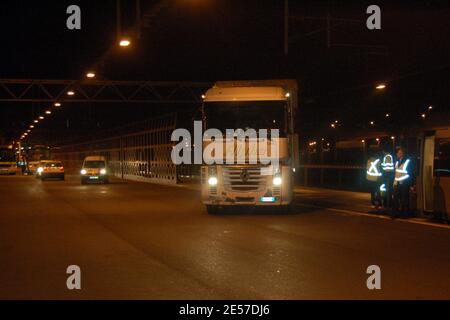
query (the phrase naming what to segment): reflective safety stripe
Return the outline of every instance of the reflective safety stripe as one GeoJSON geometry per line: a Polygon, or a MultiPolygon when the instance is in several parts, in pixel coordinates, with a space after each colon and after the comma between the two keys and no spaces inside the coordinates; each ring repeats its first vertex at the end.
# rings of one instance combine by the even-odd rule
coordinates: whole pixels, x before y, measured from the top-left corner
{"type": "Polygon", "coordinates": [[[379,189],[381,192],[385,192],[386,191],[386,187],[385,184],[382,184],[379,189]]]}
{"type": "Polygon", "coordinates": [[[398,181],[402,181],[407,179],[408,177],[409,179],[409,175],[407,174],[398,178],[396,176],[395,180],[398,181]]]}
{"type": "Polygon", "coordinates": [[[368,170],[367,169],[367,174],[370,176],[381,176],[382,174],[378,171],[377,166],[377,165],[380,160],[378,159],[374,160],[376,161],[370,162],[370,166],[368,170]]]}
{"type": "Polygon", "coordinates": [[[381,164],[383,170],[389,172],[394,170],[394,165],[392,156],[389,154],[388,154],[384,156],[383,161],[381,164]]]}
{"type": "Polygon", "coordinates": [[[410,176],[408,171],[407,168],[410,161],[408,158],[404,163],[400,165],[398,160],[396,163],[395,168],[395,181],[403,181],[409,178],[410,176]]]}

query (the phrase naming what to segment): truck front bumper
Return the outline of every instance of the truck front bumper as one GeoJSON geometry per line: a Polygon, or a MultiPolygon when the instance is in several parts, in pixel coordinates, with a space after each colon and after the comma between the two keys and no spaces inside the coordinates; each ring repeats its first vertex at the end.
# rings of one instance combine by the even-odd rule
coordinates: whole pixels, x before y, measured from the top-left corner
{"type": "Polygon", "coordinates": [[[287,205],[291,202],[283,201],[281,196],[274,196],[270,194],[266,193],[238,193],[228,192],[221,195],[210,195],[202,201],[206,205],[229,206],[247,205],[254,206],[274,206],[287,205]]]}

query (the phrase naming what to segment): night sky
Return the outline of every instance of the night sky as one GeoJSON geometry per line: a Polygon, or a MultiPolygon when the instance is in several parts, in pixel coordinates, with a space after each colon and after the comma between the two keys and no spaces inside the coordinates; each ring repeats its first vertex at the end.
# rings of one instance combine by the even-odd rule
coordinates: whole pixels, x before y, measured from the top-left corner
{"type": "MultiPolygon", "coordinates": [[[[155,13],[142,30],[142,38],[128,50],[115,49],[116,25],[115,1],[16,1],[3,1],[0,15],[1,49],[0,78],[67,79],[80,79],[86,70],[95,68],[99,78],[119,80],[177,80],[204,81],[279,78],[294,78],[299,81],[300,89],[299,126],[305,135],[328,134],[330,122],[337,118],[343,125],[342,130],[365,130],[368,121],[375,120],[380,129],[390,130],[393,125],[403,125],[420,120],[418,115],[432,104],[437,112],[450,111],[450,3],[446,1],[395,1],[395,5],[380,1],[336,1],[290,1],[290,29],[291,41],[287,58],[283,53],[283,1],[223,0],[200,0],[142,1],[142,12],[155,13]],[[382,9],[382,30],[370,31],[365,27],[367,5],[377,3],[382,9]],[[79,32],[66,29],[66,7],[71,4],[80,5],[82,13],[82,28],[79,32]],[[329,14],[333,18],[361,19],[361,23],[341,23],[331,29],[331,48],[327,47],[325,20],[304,18],[325,18],[329,14]],[[388,89],[382,92],[375,92],[374,85],[380,82],[388,82],[388,89]],[[390,125],[382,123],[386,111],[393,115],[390,125]],[[379,49],[370,46],[384,46],[379,49]]],[[[131,106],[77,105],[73,104],[45,124],[45,129],[55,133],[65,129],[68,120],[81,130],[97,130],[103,127],[114,126],[124,119],[131,121],[170,111],[169,106],[131,106]]],[[[45,104],[0,103],[1,131],[8,136],[19,135],[45,104]]],[[[134,22],[134,0],[123,0],[123,30],[129,30],[134,22]]],[[[195,106],[191,106],[186,111],[195,110],[195,106]]]]}

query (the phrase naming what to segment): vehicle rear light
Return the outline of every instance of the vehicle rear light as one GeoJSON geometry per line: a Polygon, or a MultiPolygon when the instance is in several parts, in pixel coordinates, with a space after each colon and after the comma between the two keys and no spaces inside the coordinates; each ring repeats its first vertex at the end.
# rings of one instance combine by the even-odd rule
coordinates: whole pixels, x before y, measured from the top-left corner
{"type": "Polygon", "coordinates": [[[64,167],[60,167],[60,171],[64,171],[64,167]]]}

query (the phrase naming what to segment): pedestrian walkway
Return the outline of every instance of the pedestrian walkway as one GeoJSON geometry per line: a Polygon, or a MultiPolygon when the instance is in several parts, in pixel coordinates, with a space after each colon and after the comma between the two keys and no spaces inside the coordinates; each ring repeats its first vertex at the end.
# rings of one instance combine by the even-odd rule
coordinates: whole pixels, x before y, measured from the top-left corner
{"type": "MultiPolygon", "coordinates": [[[[388,210],[377,210],[370,205],[370,194],[368,193],[347,191],[319,188],[315,188],[295,187],[294,191],[296,196],[295,204],[301,206],[306,206],[324,209],[344,214],[350,214],[361,215],[386,219],[391,219],[388,210]]],[[[432,217],[409,217],[407,218],[395,219],[411,223],[433,226],[448,228],[450,229],[450,226],[444,222],[433,221],[432,217]]]]}

